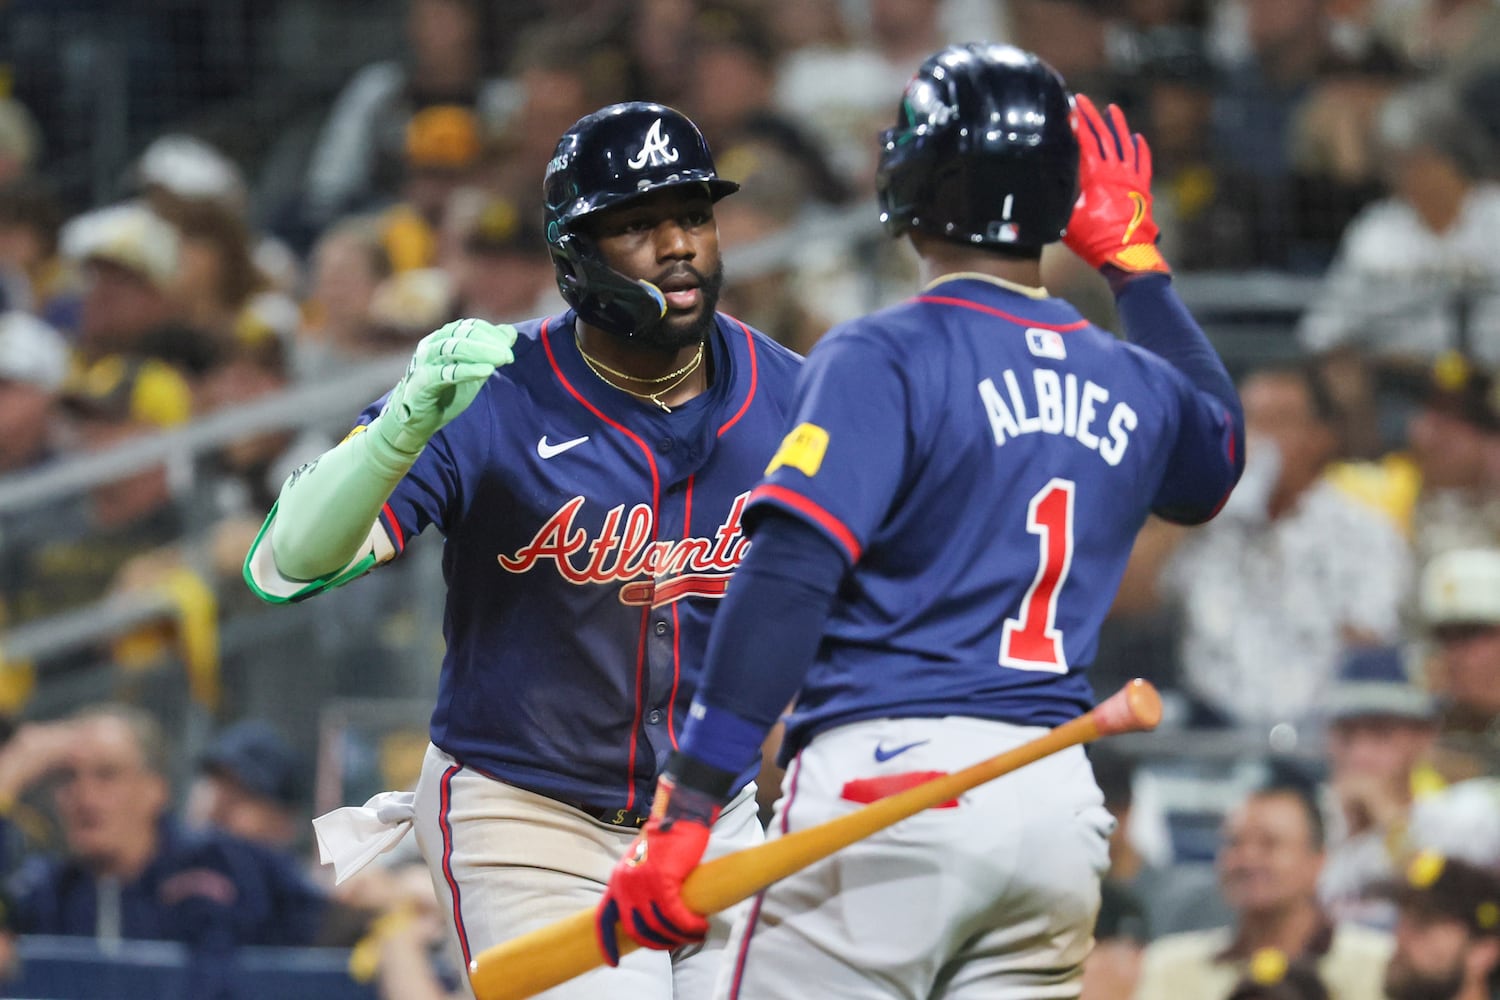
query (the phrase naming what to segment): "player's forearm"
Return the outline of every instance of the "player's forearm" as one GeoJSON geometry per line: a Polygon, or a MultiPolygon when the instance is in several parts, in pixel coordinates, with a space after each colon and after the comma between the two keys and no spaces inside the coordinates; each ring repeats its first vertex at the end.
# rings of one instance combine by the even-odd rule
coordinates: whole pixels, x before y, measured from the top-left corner
{"type": "Polygon", "coordinates": [[[293,474],[282,487],[269,536],[276,568],[291,580],[317,580],[346,566],[364,544],[383,504],[416,460],[417,454],[406,454],[391,447],[376,429],[354,435],[293,474]]]}
{"type": "Polygon", "coordinates": [[[1236,422],[1240,424],[1241,405],[1232,380],[1217,352],[1176,293],[1169,276],[1150,274],[1133,277],[1120,288],[1115,302],[1129,341],[1163,358],[1184,374],[1195,387],[1221,401],[1236,417],[1236,422]]]}
{"type": "Polygon", "coordinates": [[[739,773],[758,756],[764,737],[797,692],[813,660],[839,584],[848,568],[843,553],[816,529],[788,515],[767,512],[717,614],[707,653],[705,672],[680,745],[683,752],[716,768],[739,773]]]}

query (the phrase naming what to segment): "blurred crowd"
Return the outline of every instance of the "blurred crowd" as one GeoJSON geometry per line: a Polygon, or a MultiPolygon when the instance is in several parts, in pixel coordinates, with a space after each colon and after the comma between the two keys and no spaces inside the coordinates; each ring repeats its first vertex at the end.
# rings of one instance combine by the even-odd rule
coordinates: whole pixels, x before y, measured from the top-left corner
{"type": "MultiPolygon", "coordinates": [[[[1151,143],[1164,255],[1182,275],[1282,271],[1318,285],[1273,362],[1234,358],[1250,430],[1245,478],[1218,519],[1199,529],[1150,523],[1140,538],[1101,646],[1097,689],[1143,674],[1167,692],[1169,731],[1237,733],[1270,770],[1193,809],[1163,802],[1156,750],[1099,764],[1119,827],[1088,997],[1124,997],[1479,997],[1441,978],[1490,979],[1500,953],[1500,599],[1500,255],[1500,6],[1490,0],[761,0],[390,0],[403,24],[388,53],[343,79],[300,154],[269,167],[136,105],[153,97],[127,89],[122,113],[155,127],[120,174],[120,199],[84,204],[53,172],[81,143],[62,80],[89,67],[17,58],[0,77],[0,484],[285,392],[329,382],[361,362],[406,356],[419,337],[459,315],[508,322],[562,310],[541,226],[541,178],[556,139],[578,117],[614,100],[653,99],[681,108],[705,130],[722,174],[744,188],[716,208],[728,275],[721,307],[805,353],[829,326],[912,288],[913,263],[879,233],[872,208],[876,137],[915,66],[943,43],[989,37],[1037,51],[1078,90],[1122,106],[1151,143]],[[1211,813],[1211,848],[1189,847],[1180,814],[1211,813]]],[[[12,931],[182,940],[206,955],[239,944],[359,943],[356,962],[395,996],[443,996],[457,980],[427,959],[438,925],[420,868],[394,864],[335,892],[307,858],[314,696],[284,708],[252,678],[319,671],[269,640],[220,714],[225,729],[183,784],[159,720],[136,704],[92,704],[42,722],[0,676],[0,702],[20,721],[0,752],[9,890],[1,908],[12,931]]],[[[343,434],[363,399],[343,419],[248,434],[206,455],[187,476],[164,465],[33,505],[0,505],[0,630],[32,625],[190,569],[206,579],[225,617],[251,606],[239,564],[285,476],[343,434]]],[[[409,585],[396,574],[349,588],[327,645],[346,658],[321,694],[380,693],[367,620],[406,601],[409,585]]],[[[1049,286],[1113,324],[1102,282],[1059,247],[1043,261],[1049,286]]],[[[57,658],[56,671],[140,649],[116,643],[57,658]]]]}

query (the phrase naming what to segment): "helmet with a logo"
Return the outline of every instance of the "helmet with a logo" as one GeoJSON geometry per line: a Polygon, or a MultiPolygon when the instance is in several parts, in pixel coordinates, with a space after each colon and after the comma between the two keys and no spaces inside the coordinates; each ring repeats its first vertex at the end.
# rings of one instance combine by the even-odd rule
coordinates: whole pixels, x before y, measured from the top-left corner
{"type": "Polygon", "coordinates": [[[972,43],[947,47],[927,60],[905,88],[895,127],[883,132],[877,184],[882,221],[894,236],[915,229],[966,244],[1030,254],[1061,238],[1076,199],[1079,149],[1070,125],[1071,100],[1065,84],[1055,70],[1033,54],[1009,45],[972,43]]]}
{"type": "Polygon", "coordinates": [[[650,282],[630,278],[605,264],[578,222],[592,215],[664,188],[697,184],[715,201],[737,190],[739,185],[718,177],[706,142],[696,126],[680,113],[659,103],[632,102],[612,105],[580,119],[560,139],[545,174],[544,189],[546,236],[561,294],[587,322],[626,338],[659,321],[667,312],[663,294],[650,282]]]}

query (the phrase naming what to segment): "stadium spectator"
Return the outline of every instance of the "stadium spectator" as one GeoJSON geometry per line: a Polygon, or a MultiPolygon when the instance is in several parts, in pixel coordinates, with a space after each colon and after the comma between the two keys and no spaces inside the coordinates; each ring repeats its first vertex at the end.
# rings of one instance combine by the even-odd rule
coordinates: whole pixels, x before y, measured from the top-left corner
{"type": "MultiPolygon", "coordinates": [[[[11,589],[3,597],[12,625],[73,609],[103,597],[122,568],[134,558],[177,540],[183,529],[184,511],[170,489],[165,466],[157,465],[96,486],[88,493],[39,508],[23,522],[28,528],[4,538],[8,569],[4,583],[11,589]]],[[[112,356],[95,365],[84,377],[66,382],[60,401],[62,435],[70,451],[87,452],[111,448],[132,437],[188,419],[192,394],[184,378],[173,368],[157,360],[135,362],[112,356]]]]}
{"type": "Polygon", "coordinates": [[[178,271],[181,240],[177,230],[155,213],[135,202],[94,211],[71,221],[63,230],[61,246],[65,255],[79,264],[83,273],[83,289],[76,346],[85,365],[112,354],[141,354],[148,337],[177,318],[172,290],[178,271]]]}
{"type": "Polygon", "coordinates": [[[1275,948],[1291,960],[1313,963],[1332,994],[1344,1000],[1380,1000],[1380,981],[1391,946],[1388,936],[1356,925],[1333,925],[1317,903],[1316,885],[1324,860],[1324,822],[1308,791],[1292,786],[1269,786],[1251,793],[1227,818],[1217,862],[1223,894],[1237,916],[1233,926],[1157,938],[1146,949],[1136,1000],[1225,1000],[1248,970],[1252,957],[1263,948],[1275,948]]]}
{"type": "Polygon", "coordinates": [[[445,267],[454,277],[459,313],[493,322],[504,322],[535,315],[549,315],[566,307],[557,290],[554,270],[539,223],[522,214],[514,204],[502,198],[478,193],[466,221],[454,221],[460,232],[445,267]]]}
{"type": "Polygon", "coordinates": [[[1082,984],[1079,1000],[1122,1000],[1131,996],[1139,979],[1142,952],[1151,936],[1145,912],[1140,903],[1128,889],[1106,879],[1101,884],[1101,901],[1094,931],[1094,946],[1084,962],[1082,984]]]}
{"type": "Polygon", "coordinates": [[[477,0],[408,0],[403,58],[371,63],[357,72],[340,93],[328,115],[307,168],[302,218],[314,235],[347,212],[371,210],[395,195],[401,172],[407,123],[416,112],[434,105],[458,105],[472,109],[481,121],[494,124],[502,118],[506,92],[488,64],[492,42],[487,5],[477,0]]]}
{"type": "Polygon", "coordinates": [[[1500,399],[1495,378],[1457,355],[1445,355],[1433,366],[1423,401],[1408,422],[1408,451],[1421,483],[1411,514],[1411,534],[1419,568],[1444,551],[1500,545],[1500,491],[1489,477],[1485,456],[1500,438],[1500,399]]]}
{"type": "Polygon", "coordinates": [[[37,466],[52,455],[54,448],[56,405],[68,370],[68,347],[61,334],[44,322],[27,313],[10,310],[0,314],[0,429],[0,475],[21,471],[37,466]]]}
{"type": "Polygon", "coordinates": [[[33,178],[0,185],[0,296],[9,308],[32,312],[60,329],[72,330],[77,324],[78,294],[75,276],[58,256],[59,236],[64,219],[63,210],[44,182],[33,178]]]}
{"type": "Polygon", "coordinates": [[[859,24],[850,20],[856,8],[804,11],[805,3],[782,3],[773,15],[774,33],[783,37],[805,23],[818,27],[816,33],[799,33],[801,44],[783,53],[778,69],[771,102],[778,111],[805,123],[830,163],[855,191],[873,195],[876,146],[869,139],[889,124],[889,94],[901,92],[914,67],[944,43],[997,36],[992,25],[981,23],[945,24],[942,0],[875,0],[864,7],[868,17],[859,24]],[[841,81],[839,86],[829,86],[831,80],[841,81]]]}
{"type": "Polygon", "coordinates": [[[11,97],[0,98],[0,185],[5,185],[29,176],[40,158],[41,150],[41,133],[35,120],[25,105],[11,97]]]}
{"type": "Polygon", "coordinates": [[[1500,548],[1456,549],[1436,557],[1423,571],[1419,586],[1420,615],[1438,649],[1431,665],[1431,684],[1443,707],[1433,762],[1445,779],[1453,782],[1484,775],[1500,775],[1500,548]]]}
{"type": "Polygon", "coordinates": [[[255,293],[267,285],[255,262],[252,237],[240,214],[229,207],[213,200],[177,201],[157,213],[179,231],[178,262],[170,287],[174,301],[173,316],[219,349],[227,347],[239,318],[255,293]]]}
{"type": "Polygon", "coordinates": [[[1284,954],[1274,947],[1260,950],[1251,957],[1247,974],[1233,989],[1227,1000],[1329,1000],[1329,993],[1315,967],[1304,962],[1290,963],[1284,954]]]}
{"type": "Polygon", "coordinates": [[[1433,791],[1440,783],[1425,765],[1436,730],[1436,708],[1430,695],[1411,682],[1399,647],[1379,647],[1353,651],[1345,657],[1337,680],[1323,705],[1329,761],[1328,789],[1334,809],[1333,829],[1318,891],[1324,907],[1336,921],[1353,920],[1389,931],[1394,925],[1394,910],[1369,896],[1369,889],[1394,877],[1407,855],[1407,832],[1418,789],[1433,791]]]}
{"type": "Polygon", "coordinates": [[[382,241],[395,272],[431,267],[438,261],[438,235],[443,229],[452,194],[469,180],[482,154],[482,138],[479,121],[470,109],[456,105],[435,105],[416,112],[407,124],[403,175],[399,185],[400,200],[381,214],[382,241]]]}
{"type": "Polygon", "coordinates": [[[1154,861],[1136,845],[1140,833],[1131,823],[1137,817],[1134,792],[1135,765],[1129,759],[1102,745],[1090,749],[1096,780],[1104,797],[1104,806],[1116,820],[1110,839],[1110,867],[1102,883],[1125,890],[1142,908],[1144,920],[1152,936],[1207,929],[1229,923],[1233,916],[1220,897],[1210,866],[1154,861]]]}
{"type": "MultiPolygon", "coordinates": [[[[560,134],[582,115],[617,98],[625,84],[625,60],[619,50],[622,34],[640,29],[634,22],[615,35],[600,34],[600,24],[580,17],[543,23],[520,34],[516,56],[507,70],[517,93],[515,106],[493,134],[478,172],[480,185],[517,205],[531,205],[543,184],[543,175],[555,149],[546,137],[560,134]]],[[[632,3],[626,6],[638,19],[648,19],[653,11],[673,4],[632,3]]],[[[677,50],[673,55],[685,70],[687,62],[677,50]]],[[[653,100],[661,99],[657,91],[649,91],[653,100]]]]}
{"type": "Polygon", "coordinates": [[[1500,362],[1500,270],[1490,240],[1500,222],[1500,186],[1481,179],[1493,156],[1476,124],[1466,118],[1449,90],[1430,82],[1402,90],[1385,103],[1378,117],[1378,137],[1391,194],[1363,210],[1342,234],[1338,252],[1324,280],[1323,289],[1301,320],[1298,333],[1302,345],[1315,352],[1353,344],[1380,358],[1429,362],[1451,349],[1491,365],[1500,362]]]}
{"type": "Polygon", "coordinates": [[[305,308],[307,319],[296,341],[292,367],[299,381],[334,373],[344,362],[368,353],[371,301],[377,288],[393,271],[378,225],[368,217],[351,217],[333,226],[320,237],[312,255],[312,282],[305,308]]]}
{"type": "Polygon", "coordinates": [[[104,941],[147,939],[179,941],[219,959],[238,945],[295,945],[312,943],[324,910],[323,897],[291,866],[253,845],[209,833],[188,833],[169,815],[168,749],[156,720],[142,710],[119,704],[99,704],[84,707],[66,720],[25,726],[0,752],[0,800],[10,802],[48,776],[58,777],[54,798],[66,852],[58,858],[33,858],[17,873],[13,886],[13,926],[18,932],[91,937],[104,941]]]}
{"type": "Polygon", "coordinates": [[[1284,266],[1283,249],[1290,221],[1289,182],[1291,171],[1288,136],[1294,112],[1316,80],[1328,54],[1326,4],[1321,0],[1263,0],[1242,5],[1248,49],[1246,57],[1228,68],[1216,91],[1211,137],[1214,161],[1230,191],[1224,195],[1245,205],[1249,229],[1235,235],[1248,253],[1235,264],[1284,266]]]}
{"type": "Polygon", "coordinates": [[[1394,950],[1385,977],[1385,992],[1389,1000],[1489,1000],[1500,985],[1500,881],[1493,871],[1427,851],[1414,858],[1393,890],[1399,910],[1394,950]]]}
{"type": "Polygon", "coordinates": [[[188,792],[183,816],[189,826],[216,829],[277,851],[288,852],[304,839],[301,816],[307,792],[305,776],[311,772],[310,762],[302,760],[273,724],[259,719],[248,719],[227,727],[213,741],[198,762],[198,772],[188,792]]]}
{"type": "Polygon", "coordinates": [[[1203,528],[1188,530],[1153,521],[1142,532],[1115,605],[1118,614],[1152,610],[1163,598],[1181,610],[1181,667],[1183,687],[1195,701],[1196,721],[1257,725],[1310,722],[1335,673],[1344,646],[1395,641],[1411,574],[1409,547],[1388,520],[1328,484],[1323,474],[1336,452],[1335,405],[1318,371],[1307,364],[1268,366],[1247,376],[1241,387],[1247,425],[1247,468],[1221,515],[1203,528]]]}

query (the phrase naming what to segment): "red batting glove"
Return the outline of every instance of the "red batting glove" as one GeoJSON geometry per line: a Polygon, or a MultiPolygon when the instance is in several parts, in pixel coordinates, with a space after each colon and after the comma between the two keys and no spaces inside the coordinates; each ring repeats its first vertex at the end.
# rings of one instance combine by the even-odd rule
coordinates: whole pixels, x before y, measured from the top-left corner
{"type": "Polygon", "coordinates": [[[1112,266],[1128,274],[1171,271],[1155,245],[1159,231],[1151,216],[1151,153],[1143,136],[1130,132],[1122,111],[1114,104],[1109,105],[1107,120],[1085,95],[1077,94],[1071,123],[1080,148],[1079,196],[1062,240],[1072,251],[1096,269],[1112,266]]]}
{"type": "Polygon", "coordinates": [[[608,887],[596,913],[596,938],[608,965],[617,967],[620,957],[615,931],[616,923],[642,947],[666,951],[704,938],[708,929],[708,919],[688,908],[681,898],[682,883],[704,855],[711,827],[720,810],[718,799],[692,788],[677,788],[665,774],[659,782],[651,817],[628,852],[613,868],[608,887]]]}

